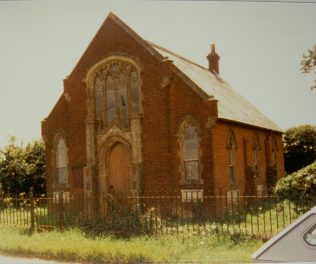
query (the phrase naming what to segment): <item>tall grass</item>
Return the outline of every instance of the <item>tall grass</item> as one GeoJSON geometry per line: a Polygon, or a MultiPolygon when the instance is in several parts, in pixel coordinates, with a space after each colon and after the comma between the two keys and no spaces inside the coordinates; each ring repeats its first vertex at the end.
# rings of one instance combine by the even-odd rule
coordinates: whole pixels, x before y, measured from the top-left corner
{"type": "MultiPolygon", "coordinates": [[[[77,227],[89,232],[108,234],[118,234],[122,236],[126,236],[138,234],[182,234],[188,231],[202,233],[215,234],[226,232],[233,234],[237,233],[242,234],[269,237],[281,230],[299,216],[295,206],[288,201],[280,201],[273,199],[266,199],[252,204],[244,209],[240,208],[229,208],[212,215],[203,207],[194,209],[200,209],[195,211],[196,215],[188,216],[182,215],[167,217],[162,217],[158,210],[151,210],[141,213],[137,211],[123,216],[114,214],[104,217],[85,218],[82,214],[75,214],[66,210],[61,214],[57,211],[53,211],[49,212],[47,206],[34,206],[33,221],[35,228],[42,230],[63,229],[71,227],[77,227]]],[[[7,206],[0,208],[0,224],[9,226],[24,227],[31,227],[31,212],[30,207],[7,206]]]]}
{"type": "Polygon", "coordinates": [[[204,234],[185,233],[180,236],[166,235],[162,235],[153,237],[145,236],[134,237],[127,239],[120,239],[107,236],[89,236],[78,230],[74,229],[63,232],[57,232],[29,233],[13,228],[0,226],[0,252],[46,258],[47,259],[55,259],[93,263],[107,263],[111,261],[144,263],[161,262],[205,262],[209,263],[224,262],[249,262],[251,254],[263,243],[258,240],[240,236],[210,235],[204,234]]]}
{"type": "MultiPolygon", "coordinates": [[[[262,245],[262,241],[254,237],[268,237],[282,229],[298,216],[294,206],[287,201],[269,201],[264,200],[245,210],[222,214],[214,218],[210,217],[195,219],[187,219],[167,218],[163,219],[152,213],[148,214],[132,215],[128,218],[115,217],[95,219],[89,219],[76,224],[76,219],[68,219],[67,215],[64,216],[64,223],[70,221],[68,226],[77,226],[81,229],[68,229],[62,233],[57,231],[31,233],[18,229],[19,221],[25,222],[27,228],[31,212],[27,209],[22,212],[14,207],[5,208],[0,211],[0,252],[24,255],[52,259],[56,259],[90,263],[109,263],[110,261],[136,263],[171,262],[200,262],[207,263],[230,262],[251,262],[250,255],[262,245]],[[15,226],[9,228],[10,223],[15,226]],[[147,233],[152,236],[144,235],[147,233]]],[[[48,225],[58,229],[60,225],[58,215],[52,219],[46,207],[37,207],[35,213],[37,227],[48,225]]]]}

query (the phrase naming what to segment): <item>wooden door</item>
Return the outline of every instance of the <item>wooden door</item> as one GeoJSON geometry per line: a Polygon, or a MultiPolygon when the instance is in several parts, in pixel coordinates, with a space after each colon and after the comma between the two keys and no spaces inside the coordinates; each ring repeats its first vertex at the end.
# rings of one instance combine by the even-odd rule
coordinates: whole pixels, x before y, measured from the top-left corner
{"type": "Polygon", "coordinates": [[[113,148],[110,153],[109,158],[109,164],[108,187],[108,192],[112,193],[121,194],[128,194],[131,189],[130,169],[131,167],[131,152],[129,148],[122,144],[118,142],[113,148]]]}

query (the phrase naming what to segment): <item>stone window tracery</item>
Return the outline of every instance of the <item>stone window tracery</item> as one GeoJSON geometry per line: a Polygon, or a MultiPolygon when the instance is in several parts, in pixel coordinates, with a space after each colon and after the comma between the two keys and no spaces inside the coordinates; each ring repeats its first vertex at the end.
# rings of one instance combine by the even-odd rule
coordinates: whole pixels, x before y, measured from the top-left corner
{"type": "Polygon", "coordinates": [[[140,98],[140,80],[138,71],[134,65],[126,61],[113,59],[105,64],[96,72],[94,82],[94,88],[96,119],[102,123],[107,128],[114,124],[123,128],[128,128],[130,125],[129,118],[133,115],[138,115],[141,113],[140,98]]]}
{"type": "Polygon", "coordinates": [[[96,111],[98,111],[102,110],[103,100],[103,91],[104,81],[100,75],[97,75],[95,81],[95,101],[96,111]]]}

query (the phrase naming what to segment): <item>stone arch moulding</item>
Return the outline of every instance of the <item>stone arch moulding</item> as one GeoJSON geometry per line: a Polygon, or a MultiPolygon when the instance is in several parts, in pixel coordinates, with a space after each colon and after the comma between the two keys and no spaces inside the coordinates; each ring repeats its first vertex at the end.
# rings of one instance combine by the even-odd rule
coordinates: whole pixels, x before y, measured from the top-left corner
{"type": "MultiPolygon", "coordinates": [[[[108,151],[111,144],[116,144],[115,142],[129,145],[131,151],[133,171],[133,175],[138,181],[142,165],[142,87],[142,83],[141,76],[142,66],[137,58],[124,54],[114,54],[112,53],[98,62],[89,69],[85,77],[84,81],[86,85],[86,93],[87,99],[86,104],[87,108],[86,125],[86,143],[87,163],[84,169],[84,186],[85,197],[92,197],[91,201],[101,201],[102,194],[103,190],[100,189],[100,183],[106,179],[106,164],[101,162],[103,162],[102,153],[105,155],[104,151],[108,151]],[[94,81],[98,73],[110,65],[110,64],[115,62],[122,63],[130,66],[137,74],[139,82],[138,81],[139,92],[138,96],[139,102],[139,114],[134,115],[130,114],[129,117],[129,125],[128,129],[125,129],[115,123],[107,125],[106,129],[99,130],[97,116],[96,117],[95,85],[94,81]],[[104,169],[102,173],[102,168],[104,169]]],[[[87,205],[87,206],[97,210],[98,205],[87,205]]],[[[106,101],[103,102],[104,110],[108,106],[106,101]]]]}
{"type": "Polygon", "coordinates": [[[238,148],[237,140],[234,132],[232,128],[231,127],[228,131],[227,137],[227,141],[226,148],[228,149],[232,149],[237,150],[238,148]]]}
{"type": "Polygon", "coordinates": [[[141,75],[141,73],[143,69],[143,67],[138,58],[124,53],[112,53],[107,56],[96,63],[88,70],[86,75],[83,81],[86,85],[87,90],[86,90],[88,98],[88,100],[93,98],[93,87],[94,83],[93,82],[95,78],[98,71],[104,67],[108,62],[113,61],[122,61],[128,63],[132,65],[136,68],[139,75],[141,75]],[[91,96],[92,98],[89,98],[91,96]]]}
{"type": "Polygon", "coordinates": [[[253,137],[253,149],[256,149],[260,151],[261,150],[261,146],[259,138],[258,132],[254,132],[253,137]]]}
{"type": "MultiPolygon", "coordinates": [[[[109,136],[104,136],[100,141],[100,146],[98,146],[98,153],[97,157],[98,165],[97,172],[98,170],[98,178],[99,208],[101,213],[105,213],[107,205],[106,202],[106,198],[108,194],[109,186],[108,187],[109,167],[109,158],[112,151],[117,145],[121,145],[125,147],[128,152],[132,155],[132,147],[130,138],[123,135],[111,135],[109,136]]],[[[128,183],[132,188],[132,182],[135,182],[133,190],[131,187],[131,191],[137,194],[139,181],[137,173],[137,163],[136,165],[132,158],[130,166],[129,171],[130,182],[128,183]]]]}
{"type": "Polygon", "coordinates": [[[59,136],[60,138],[60,136],[63,137],[65,139],[67,147],[69,147],[69,139],[67,134],[65,130],[61,129],[57,129],[53,135],[52,140],[52,147],[55,143],[56,145],[56,142],[59,136]]]}
{"type": "MultiPolygon", "coordinates": [[[[142,84],[142,71],[143,67],[138,58],[124,53],[111,53],[106,57],[102,59],[96,63],[88,70],[86,75],[83,81],[86,85],[86,94],[87,102],[86,100],[87,110],[87,118],[86,122],[93,123],[93,126],[99,126],[99,121],[96,115],[97,110],[96,110],[95,89],[95,80],[97,76],[101,71],[105,69],[108,64],[117,62],[122,63],[129,65],[134,69],[135,69],[138,77],[139,84],[139,98],[140,114],[135,116],[137,118],[141,117],[142,113],[142,88],[141,90],[142,84]]],[[[103,105],[105,106],[107,102],[103,101],[103,105]]],[[[103,123],[104,119],[103,117],[101,123],[103,123]]],[[[131,96],[129,90],[128,94],[131,96]]],[[[102,131],[103,134],[106,131],[102,131]]]]}
{"type": "Polygon", "coordinates": [[[197,130],[199,136],[201,136],[201,132],[200,125],[197,119],[193,117],[193,116],[189,114],[190,115],[184,115],[186,116],[182,117],[178,123],[176,130],[176,136],[179,137],[182,129],[185,124],[185,123],[189,123],[195,126],[196,126],[197,130]]]}

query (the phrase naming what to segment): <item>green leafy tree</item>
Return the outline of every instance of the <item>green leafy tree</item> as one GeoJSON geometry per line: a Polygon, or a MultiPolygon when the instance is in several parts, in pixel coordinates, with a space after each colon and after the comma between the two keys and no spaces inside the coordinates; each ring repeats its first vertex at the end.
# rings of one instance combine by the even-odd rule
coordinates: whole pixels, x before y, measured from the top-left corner
{"type": "MultiPolygon", "coordinates": [[[[313,72],[316,73],[316,43],[312,49],[308,49],[308,51],[307,53],[303,55],[303,58],[301,62],[301,71],[306,74],[309,73],[313,72]]],[[[311,89],[316,89],[316,80],[315,78],[314,83],[311,87],[311,89]]]]}
{"type": "Polygon", "coordinates": [[[316,160],[316,126],[310,125],[303,125],[297,126],[289,129],[285,132],[284,139],[285,161],[285,169],[287,173],[291,173],[296,171],[310,164],[316,160]]]}
{"type": "Polygon", "coordinates": [[[316,199],[316,160],[315,162],[291,174],[286,177],[280,179],[276,185],[274,191],[277,196],[282,199],[287,199],[289,200],[298,206],[298,208],[311,207],[315,205],[316,199]]]}
{"type": "Polygon", "coordinates": [[[29,193],[30,189],[33,188],[33,193],[38,194],[45,193],[46,189],[45,184],[46,181],[45,176],[45,150],[43,140],[35,140],[25,146],[17,146],[15,137],[11,137],[7,146],[0,150],[0,181],[2,189],[4,192],[17,195],[23,193],[29,193]]]}

